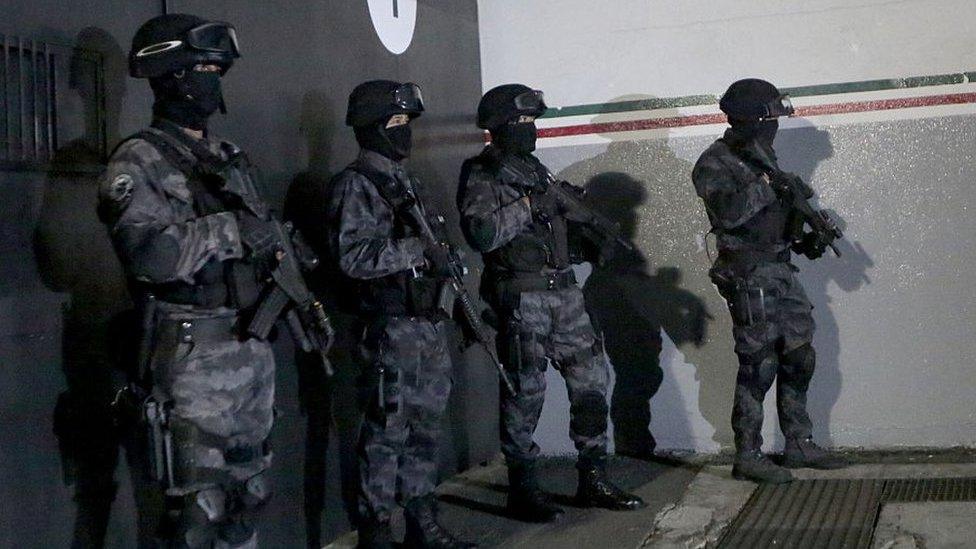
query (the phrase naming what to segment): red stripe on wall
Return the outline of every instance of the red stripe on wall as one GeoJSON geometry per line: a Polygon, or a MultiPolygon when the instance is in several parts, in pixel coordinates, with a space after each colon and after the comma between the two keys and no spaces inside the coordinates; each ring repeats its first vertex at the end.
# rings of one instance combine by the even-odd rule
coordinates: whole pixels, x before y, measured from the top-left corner
{"type": "MultiPolygon", "coordinates": [[[[723,113],[659,118],[628,121],[597,123],[545,128],[538,129],[538,138],[549,138],[582,135],[673,128],[726,123],[726,118],[723,113]]],[[[802,117],[891,110],[898,109],[958,104],[976,103],[976,93],[961,93],[930,96],[843,103],[810,106],[797,108],[796,115],[802,117]]]]}

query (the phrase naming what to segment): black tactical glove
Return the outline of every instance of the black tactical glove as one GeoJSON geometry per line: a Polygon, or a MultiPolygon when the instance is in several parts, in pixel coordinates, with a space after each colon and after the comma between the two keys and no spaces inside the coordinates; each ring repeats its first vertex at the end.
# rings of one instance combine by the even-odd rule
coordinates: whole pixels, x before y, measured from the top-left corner
{"type": "Polygon", "coordinates": [[[777,197],[787,202],[791,202],[793,198],[793,188],[789,180],[785,174],[781,174],[777,175],[774,175],[770,177],[769,185],[774,191],[777,197]]]}
{"type": "Polygon", "coordinates": [[[435,245],[431,244],[425,249],[424,254],[427,264],[428,272],[435,277],[448,277],[452,275],[450,252],[449,248],[445,245],[437,244],[435,245]]]}
{"type": "Polygon", "coordinates": [[[803,255],[812,260],[820,258],[825,252],[829,244],[817,233],[813,232],[805,233],[801,240],[795,243],[792,247],[795,252],[803,255]]]}
{"type": "Polygon", "coordinates": [[[562,213],[562,207],[555,193],[545,192],[534,193],[529,196],[531,210],[533,217],[542,220],[548,220],[558,216],[562,213]]]}
{"type": "Polygon", "coordinates": [[[276,233],[270,221],[266,221],[245,212],[237,212],[235,215],[237,220],[239,233],[245,249],[245,260],[255,265],[260,277],[268,276],[278,264],[277,254],[281,247],[276,233]]]}

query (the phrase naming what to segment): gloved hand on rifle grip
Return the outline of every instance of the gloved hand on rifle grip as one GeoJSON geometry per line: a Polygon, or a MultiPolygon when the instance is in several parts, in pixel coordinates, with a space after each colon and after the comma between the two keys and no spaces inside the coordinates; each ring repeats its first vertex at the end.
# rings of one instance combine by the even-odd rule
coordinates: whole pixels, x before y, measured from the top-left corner
{"type": "Polygon", "coordinates": [[[255,265],[260,276],[268,276],[278,264],[277,254],[281,247],[272,223],[245,212],[236,212],[236,218],[239,232],[245,251],[245,259],[255,265]]]}
{"type": "Polygon", "coordinates": [[[424,256],[427,262],[427,269],[430,274],[436,277],[447,277],[452,276],[450,252],[449,248],[445,245],[441,244],[429,244],[424,252],[424,256]]]}
{"type": "Polygon", "coordinates": [[[793,188],[787,178],[783,175],[772,175],[769,179],[769,184],[775,193],[777,197],[787,202],[793,201],[793,188]]]}
{"type": "Polygon", "coordinates": [[[562,207],[556,193],[548,192],[537,192],[529,195],[529,199],[533,217],[543,220],[552,219],[562,213],[562,207]]]}
{"type": "Polygon", "coordinates": [[[794,252],[801,254],[812,260],[820,258],[825,252],[829,244],[817,232],[809,232],[804,234],[801,240],[792,246],[794,252]]]}

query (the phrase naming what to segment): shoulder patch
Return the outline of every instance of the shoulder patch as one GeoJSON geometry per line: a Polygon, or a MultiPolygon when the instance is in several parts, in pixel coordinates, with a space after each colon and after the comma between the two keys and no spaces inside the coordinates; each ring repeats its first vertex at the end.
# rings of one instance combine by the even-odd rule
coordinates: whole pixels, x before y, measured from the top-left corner
{"type": "Polygon", "coordinates": [[[107,195],[109,199],[115,202],[124,204],[131,200],[134,183],[133,176],[123,173],[116,176],[110,183],[107,190],[107,195]]]}

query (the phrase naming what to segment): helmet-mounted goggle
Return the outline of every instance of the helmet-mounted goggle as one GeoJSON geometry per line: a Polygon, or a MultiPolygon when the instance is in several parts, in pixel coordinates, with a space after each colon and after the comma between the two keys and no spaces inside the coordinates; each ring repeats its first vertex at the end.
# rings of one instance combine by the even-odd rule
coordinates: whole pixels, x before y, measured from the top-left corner
{"type": "Polygon", "coordinates": [[[240,58],[240,51],[236,31],[231,24],[220,22],[208,22],[188,30],[182,40],[172,40],[150,45],[143,48],[135,53],[136,59],[182,48],[221,55],[229,59],[240,58]]]}
{"type": "Polygon", "coordinates": [[[538,90],[530,90],[517,95],[514,99],[515,106],[519,114],[528,114],[534,116],[538,116],[542,114],[546,111],[547,107],[544,100],[544,95],[542,91],[538,90]]]}
{"type": "Polygon", "coordinates": [[[767,119],[776,118],[784,116],[791,116],[795,113],[795,109],[788,95],[783,94],[763,106],[764,111],[760,118],[763,119],[767,119]]]}
{"type": "Polygon", "coordinates": [[[417,84],[411,83],[404,83],[397,87],[393,93],[393,102],[395,106],[406,111],[419,114],[424,111],[424,104],[421,89],[417,84]]]}

